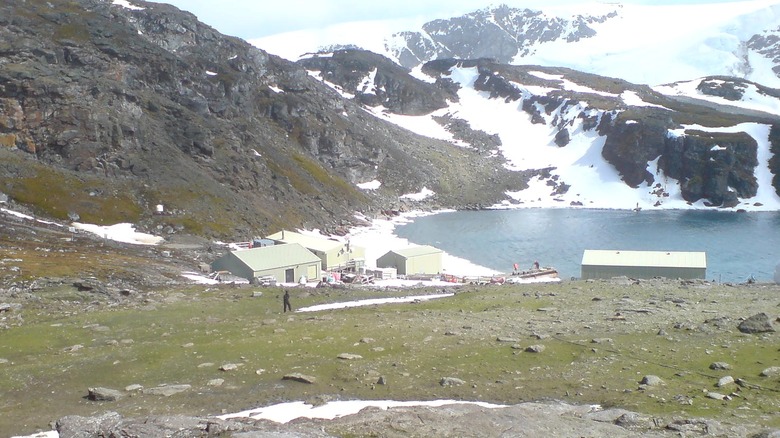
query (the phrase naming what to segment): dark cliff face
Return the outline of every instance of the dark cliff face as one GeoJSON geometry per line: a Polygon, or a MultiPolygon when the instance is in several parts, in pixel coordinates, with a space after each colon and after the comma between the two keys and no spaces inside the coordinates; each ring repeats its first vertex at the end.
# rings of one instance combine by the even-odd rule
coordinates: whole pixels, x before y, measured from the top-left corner
{"type": "Polygon", "coordinates": [[[447,100],[457,101],[457,94],[444,88],[413,78],[407,69],[401,67],[386,57],[362,50],[339,50],[329,54],[313,56],[296,62],[307,70],[318,72],[325,81],[338,85],[343,92],[354,95],[356,100],[361,104],[372,107],[384,106],[391,113],[414,116],[427,114],[447,106],[447,100]]]}
{"type": "MultiPolygon", "coordinates": [[[[424,186],[437,190],[439,206],[456,206],[458,202],[499,202],[503,188],[488,181],[499,161],[412,134],[370,116],[353,103],[309,76],[302,67],[268,54],[236,38],[223,36],[191,15],[164,4],[133,2],[143,8],[128,9],[104,0],[57,1],[12,0],[0,7],[0,172],[5,182],[0,191],[42,213],[59,218],[77,215],[86,222],[130,221],[154,230],[181,230],[218,236],[253,235],[273,232],[284,227],[317,227],[331,231],[349,222],[356,210],[366,212],[395,207],[399,194],[419,191],[424,186]],[[366,194],[354,185],[375,179],[383,182],[381,190],[366,194]],[[156,204],[163,204],[171,216],[152,215],[156,204]],[[479,166],[452,166],[451,158],[479,166]],[[472,193],[462,201],[457,194],[472,193]]],[[[384,73],[378,75],[389,94],[381,100],[402,112],[417,113],[439,107],[445,94],[421,99],[418,85],[398,76],[387,63],[377,63],[384,73]]],[[[508,174],[515,190],[523,180],[508,174]]]]}

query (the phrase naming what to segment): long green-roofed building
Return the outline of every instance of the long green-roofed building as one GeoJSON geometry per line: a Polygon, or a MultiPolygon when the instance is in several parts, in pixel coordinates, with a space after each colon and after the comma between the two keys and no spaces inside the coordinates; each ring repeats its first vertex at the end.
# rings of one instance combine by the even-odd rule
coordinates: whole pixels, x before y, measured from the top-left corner
{"type": "Polygon", "coordinates": [[[296,243],[301,245],[319,257],[322,263],[321,269],[326,271],[349,267],[358,268],[365,264],[365,249],[361,247],[352,245],[348,242],[341,242],[333,239],[316,237],[286,230],[265,237],[278,243],[296,243]]]}
{"type": "Polygon", "coordinates": [[[321,261],[319,257],[299,244],[281,244],[256,248],[231,251],[212,263],[212,270],[217,271],[228,271],[239,277],[245,278],[252,282],[261,277],[273,277],[278,282],[290,283],[297,282],[303,277],[309,280],[319,280],[321,275],[321,261]]]}
{"type": "Polygon", "coordinates": [[[648,278],[661,277],[675,279],[706,279],[706,252],[635,251],[611,250],[584,250],[581,266],[581,279],[599,279],[623,276],[634,278],[648,278]]]}

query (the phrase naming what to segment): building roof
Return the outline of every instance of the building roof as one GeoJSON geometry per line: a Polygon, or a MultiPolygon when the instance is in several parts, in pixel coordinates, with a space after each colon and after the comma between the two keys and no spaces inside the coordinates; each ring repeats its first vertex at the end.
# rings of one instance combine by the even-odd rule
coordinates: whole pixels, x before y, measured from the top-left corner
{"type": "Polygon", "coordinates": [[[706,252],[678,252],[656,251],[635,251],[613,250],[585,250],[583,255],[582,262],[582,266],[629,266],[652,267],[674,267],[697,268],[706,268],[706,252]]]}
{"type": "Polygon", "coordinates": [[[323,252],[327,252],[335,249],[344,247],[345,243],[329,239],[306,235],[286,230],[281,231],[266,237],[267,238],[278,242],[289,243],[297,243],[306,248],[323,252]]]}
{"type": "Polygon", "coordinates": [[[321,263],[321,259],[310,251],[299,244],[294,243],[292,244],[282,244],[249,249],[232,251],[232,254],[254,271],[260,271],[298,264],[317,263],[321,263]]]}
{"type": "Polygon", "coordinates": [[[433,254],[441,254],[442,250],[428,245],[419,246],[411,247],[389,251],[397,254],[407,258],[426,255],[433,254]]]}

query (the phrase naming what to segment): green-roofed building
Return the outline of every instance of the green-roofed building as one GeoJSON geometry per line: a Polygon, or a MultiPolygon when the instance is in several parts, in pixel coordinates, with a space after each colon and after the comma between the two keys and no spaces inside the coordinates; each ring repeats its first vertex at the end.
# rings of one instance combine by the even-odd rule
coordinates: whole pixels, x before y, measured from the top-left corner
{"type": "Polygon", "coordinates": [[[319,280],[321,273],[320,267],[321,263],[320,258],[299,244],[281,244],[256,248],[231,251],[212,263],[212,270],[217,271],[228,271],[239,277],[245,278],[252,282],[261,277],[273,277],[278,282],[290,283],[297,282],[303,277],[309,280],[319,280]]]}
{"type": "Polygon", "coordinates": [[[404,275],[425,274],[438,274],[442,272],[442,267],[443,251],[434,247],[425,245],[389,251],[376,260],[376,264],[378,268],[395,268],[398,274],[404,275]]]}
{"type": "Polygon", "coordinates": [[[706,252],[633,251],[610,250],[584,250],[581,266],[581,279],[601,279],[622,276],[645,279],[659,277],[674,279],[706,279],[706,252]]]}
{"type": "Polygon", "coordinates": [[[290,231],[284,230],[266,237],[266,238],[283,244],[295,243],[299,244],[319,257],[322,263],[321,270],[328,271],[348,268],[357,269],[365,265],[365,248],[352,245],[348,242],[341,242],[336,240],[307,235],[290,231]]]}

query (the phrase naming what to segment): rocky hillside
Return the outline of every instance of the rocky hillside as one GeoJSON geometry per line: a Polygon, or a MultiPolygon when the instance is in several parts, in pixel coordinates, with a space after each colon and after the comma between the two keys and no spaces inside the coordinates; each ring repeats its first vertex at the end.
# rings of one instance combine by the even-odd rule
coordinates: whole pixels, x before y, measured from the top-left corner
{"type": "MultiPolygon", "coordinates": [[[[379,54],[354,49],[316,55],[292,63],[203,25],[193,15],[164,4],[136,2],[128,7],[105,0],[47,1],[11,0],[0,7],[0,193],[36,214],[57,219],[99,223],[133,222],[142,230],[165,234],[186,233],[212,237],[248,238],[292,227],[318,228],[333,234],[355,223],[355,211],[370,216],[407,207],[400,196],[428,189],[435,194],[410,208],[476,208],[516,201],[507,195],[525,190],[535,178],[550,187],[549,197],[573,205],[588,205],[565,196],[575,182],[566,176],[566,162],[520,167],[508,160],[513,141],[463,115],[462,91],[472,89],[485,99],[518,106],[519,111],[507,129],[522,132],[543,125],[561,150],[585,135],[605,141],[598,153],[630,187],[648,187],[661,203],[668,194],[649,166],[678,181],[684,201],[731,208],[756,195],[762,184],[753,173],[765,155],[777,152],[776,116],[764,112],[662,95],[645,86],[562,68],[511,66],[498,60],[441,59],[424,64],[420,75],[379,54]],[[398,127],[387,115],[429,119],[446,137],[398,127]],[[769,142],[742,131],[716,132],[720,128],[745,122],[770,128],[769,142]],[[478,75],[472,84],[458,81],[455,73],[474,72],[478,75]],[[624,101],[623,92],[640,97],[643,106],[624,101]],[[379,188],[367,191],[358,187],[367,182],[380,182],[379,188]]],[[[522,16],[528,44],[556,38],[587,38],[591,26],[610,17],[544,25],[534,14],[501,9],[508,23],[522,16]]],[[[736,102],[750,99],[745,90],[776,98],[779,91],[743,80],[717,77],[701,80],[699,92],[736,102]]],[[[777,189],[780,161],[769,159],[777,189]]]]}
{"type": "MultiPolygon", "coordinates": [[[[355,210],[370,214],[381,209],[399,208],[398,195],[432,188],[439,196],[432,202],[445,207],[499,202],[505,189],[523,187],[523,177],[500,169],[501,160],[413,134],[370,116],[354,101],[346,99],[311,77],[300,66],[268,54],[236,38],[228,37],[199,22],[193,15],[164,4],[133,2],[139,6],[125,7],[106,0],[44,1],[11,0],[0,7],[0,174],[4,182],[0,191],[40,215],[97,223],[134,222],[149,230],[169,230],[216,236],[250,236],[274,232],[283,227],[309,227],[334,231],[350,222],[355,210]],[[368,195],[355,185],[380,178],[384,185],[368,195]],[[163,204],[166,215],[153,215],[157,204],[163,204]]],[[[441,104],[441,94],[415,93],[415,105],[427,110],[441,104]]]]}

